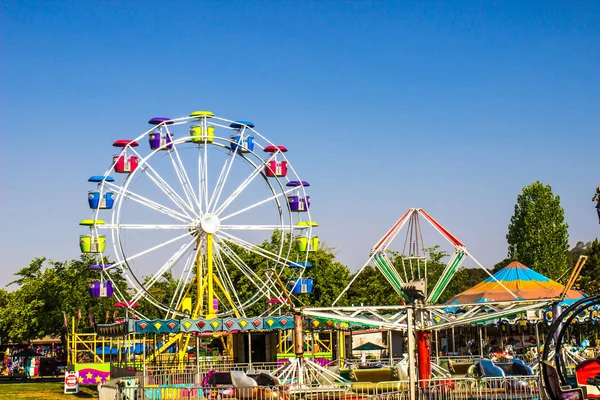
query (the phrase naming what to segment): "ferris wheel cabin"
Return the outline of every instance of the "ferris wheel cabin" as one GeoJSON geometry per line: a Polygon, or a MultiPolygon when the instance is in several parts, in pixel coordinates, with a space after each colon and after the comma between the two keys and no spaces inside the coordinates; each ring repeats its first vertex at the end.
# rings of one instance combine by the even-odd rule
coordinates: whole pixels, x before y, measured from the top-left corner
{"type": "Polygon", "coordinates": [[[105,222],[101,220],[82,220],[80,223],[81,226],[89,226],[92,234],[86,235],[80,235],[80,249],[82,253],[100,253],[104,252],[106,243],[106,235],[98,235],[94,232],[92,228],[96,226],[105,224],[105,222]]]}
{"type": "MultiPolygon", "coordinates": [[[[118,173],[128,173],[132,172],[137,168],[138,164],[138,157],[128,153],[127,151],[113,156],[114,170],[118,173]]],[[[118,140],[113,143],[113,147],[125,148],[125,149],[134,147],[139,146],[137,142],[133,140],[118,140]]]]}
{"type": "Polygon", "coordinates": [[[100,190],[89,190],[88,193],[88,201],[90,209],[112,209],[115,199],[114,192],[109,192],[101,193],[100,190]]]}
{"type": "MultiPolygon", "coordinates": [[[[287,161],[279,161],[275,159],[267,162],[267,164],[265,167],[265,173],[267,177],[285,177],[287,174],[287,161]]],[[[265,147],[263,151],[272,154],[282,153],[287,152],[287,148],[284,146],[276,146],[270,145],[265,147]]]]}
{"type": "MultiPolygon", "coordinates": [[[[310,196],[303,196],[297,193],[287,196],[288,202],[289,202],[290,210],[296,212],[305,212],[309,210],[310,204],[310,196]]],[[[286,186],[299,188],[302,187],[307,187],[311,185],[308,182],[304,181],[289,181],[286,186]]]]}
{"type": "Polygon", "coordinates": [[[254,136],[250,134],[246,134],[246,128],[254,128],[254,123],[247,121],[237,121],[230,124],[230,128],[236,129],[238,132],[230,136],[231,142],[230,147],[232,151],[236,151],[242,153],[252,152],[254,148],[254,136]]]}
{"type": "Polygon", "coordinates": [[[310,237],[302,235],[296,238],[297,250],[302,253],[305,252],[310,252],[315,251],[319,249],[319,240],[318,236],[314,236],[310,237]]]}
{"type": "Polygon", "coordinates": [[[106,235],[100,235],[96,237],[92,235],[80,235],[80,249],[82,253],[99,253],[104,252],[106,244],[106,235]]]}
{"type": "Polygon", "coordinates": [[[191,141],[194,143],[213,143],[214,139],[214,126],[207,124],[206,120],[209,118],[214,117],[213,113],[209,111],[195,111],[190,114],[190,117],[198,118],[198,124],[190,126],[190,131],[191,141]]]}
{"type": "Polygon", "coordinates": [[[307,294],[312,293],[313,289],[313,278],[301,278],[299,279],[294,279],[289,281],[288,285],[290,289],[293,294],[307,294]]]}
{"type": "MultiPolygon", "coordinates": [[[[115,197],[114,192],[110,191],[102,191],[99,189],[88,191],[88,201],[90,209],[112,209],[114,203],[115,197]]],[[[89,182],[98,183],[99,187],[104,182],[114,182],[114,178],[107,176],[93,176],[88,179],[89,182]]]]}
{"type": "Polygon", "coordinates": [[[162,117],[155,117],[148,121],[149,124],[157,126],[156,130],[149,134],[149,143],[151,150],[170,150],[172,146],[173,137],[171,133],[167,131],[165,132],[162,131],[161,127],[173,124],[173,122],[170,118],[162,117]]]}
{"type": "Polygon", "coordinates": [[[113,297],[114,291],[112,281],[90,281],[89,284],[89,290],[92,297],[113,297]]]}
{"type": "MultiPolygon", "coordinates": [[[[302,253],[307,252],[315,251],[319,249],[319,240],[318,236],[311,236],[307,234],[302,234],[296,237],[296,245],[298,252],[302,253]]],[[[318,223],[314,221],[301,221],[295,224],[300,229],[305,230],[309,228],[316,227],[318,226],[318,223]]],[[[297,262],[299,263],[293,263],[300,267],[303,263],[297,262]]],[[[306,267],[312,267],[313,264],[307,263],[306,267]]]]}

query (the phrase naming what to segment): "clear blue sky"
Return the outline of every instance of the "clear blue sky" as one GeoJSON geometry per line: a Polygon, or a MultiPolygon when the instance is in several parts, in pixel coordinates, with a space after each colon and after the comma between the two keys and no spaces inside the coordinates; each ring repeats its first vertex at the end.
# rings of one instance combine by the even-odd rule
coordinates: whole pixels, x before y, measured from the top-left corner
{"type": "MultiPolygon", "coordinates": [[[[206,108],[225,118],[252,120],[263,135],[290,148],[289,156],[302,178],[311,182],[312,209],[322,240],[337,247],[337,258],[355,271],[367,258],[370,248],[408,207],[423,207],[460,238],[487,267],[506,256],[505,234],[520,188],[537,180],[551,185],[565,209],[572,244],[600,236],[600,229],[591,198],[600,181],[600,1],[535,1],[338,2],[230,1],[225,2],[159,1],[2,1],[1,6],[1,113],[2,117],[0,243],[1,264],[0,285],[12,280],[11,274],[39,255],[61,260],[78,257],[78,221],[89,216],[86,200],[87,178],[108,168],[114,140],[135,137],[147,129],[146,120],[156,115],[178,117],[206,108]]],[[[427,237],[429,244],[442,242],[436,235],[427,237]]]]}

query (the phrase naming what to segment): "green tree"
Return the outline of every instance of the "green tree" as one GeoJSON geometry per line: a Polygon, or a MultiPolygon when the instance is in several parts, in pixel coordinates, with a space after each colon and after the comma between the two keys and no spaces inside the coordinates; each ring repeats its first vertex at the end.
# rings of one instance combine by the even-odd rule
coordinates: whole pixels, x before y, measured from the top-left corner
{"type": "MultiPolygon", "coordinates": [[[[590,244],[586,248],[585,254],[588,258],[581,272],[580,277],[577,283],[578,288],[589,295],[593,295],[600,294],[600,279],[598,278],[600,275],[600,243],[597,238],[592,242],[587,242],[590,244]]],[[[582,242],[579,242],[575,249],[583,247],[578,245],[582,242]]]]}
{"type": "MultiPolygon", "coordinates": [[[[81,319],[76,318],[76,323],[80,332],[91,332],[95,328],[89,324],[88,314],[91,313],[96,322],[103,322],[105,313],[114,309],[114,298],[94,298],[90,296],[88,288],[90,281],[98,280],[98,273],[89,269],[90,265],[95,264],[95,258],[84,255],[80,259],[63,262],[48,261],[44,258],[34,258],[30,264],[16,273],[17,279],[9,285],[19,285],[15,290],[4,298],[0,297],[0,302],[6,301],[0,320],[0,332],[5,335],[8,340],[15,342],[28,341],[46,336],[60,336],[66,343],[66,329],[64,325],[64,315],[71,317],[81,314],[81,319]]],[[[122,281],[120,274],[116,272],[112,274],[112,279],[118,282],[122,281]]],[[[69,317],[68,325],[72,323],[69,317]]]]}
{"type": "Polygon", "coordinates": [[[564,219],[564,211],[560,204],[560,197],[553,194],[550,186],[537,181],[532,184],[523,188],[522,193],[518,196],[506,237],[508,242],[508,258],[515,259],[538,272],[558,281],[565,281],[568,267],[567,263],[568,243],[568,226],[564,219]]]}
{"type": "Polygon", "coordinates": [[[590,241],[584,243],[583,241],[578,241],[575,247],[570,250],[568,254],[569,264],[570,268],[574,267],[580,256],[587,255],[589,250],[593,243],[590,241]]]}
{"type": "MultiPolygon", "coordinates": [[[[162,304],[170,305],[176,291],[177,283],[173,276],[170,272],[166,272],[161,278],[148,288],[148,294],[156,301],[162,304]]],[[[138,303],[139,303],[137,310],[140,314],[149,319],[164,319],[166,316],[166,312],[162,310],[153,304],[146,298],[142,298],[138,303]]],[[[151,277],[149,276],[143,279],[146,284],[151,277]]]]}
{"type": "Polygon", "coordinates": [[[345,295],[347,304],[357,306],[366,305],[397,305],[402,304],[402,299],[393,289],[388,283],[382,274],[379,270],[369,265],[370,266],[366,266],[350,287],[345,295]]]}

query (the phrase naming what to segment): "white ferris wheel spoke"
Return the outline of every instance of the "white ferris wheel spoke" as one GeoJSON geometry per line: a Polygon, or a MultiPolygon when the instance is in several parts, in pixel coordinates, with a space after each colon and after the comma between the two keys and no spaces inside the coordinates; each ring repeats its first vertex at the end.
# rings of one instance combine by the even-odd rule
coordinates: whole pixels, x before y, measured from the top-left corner
{"type": "MultiPolygon", "coordinates": [[[[194,262],[197,258],[198,253],[200,250],[202,241],[195,251],[191,252],[186,261],[186,263],[183,269],[180,277],[177,283],[176,289],[169,305],[169,308],[172,310],[176,308],[181,302],[186,289],[187,283],[190,282],[190,277],[194,266],[194,262]]],[[[168,319],[169,313],[168,311],[165,318],[168,319]]],[[[176,315],[173,312],[170,313],[174,316],[176,315]]]]}
{"type": "Polygon", "coordinates": [[[238,197],[255,178],[261,174],[262,170],[257,167],[252,172],[236,189],[223,203],[219,208],[214,211],[214,214],[219,215],[238,197]]]}
{"type": "Polygon", "coordinates": [[[225,158],[225,161],[222,167],[218,178],[217,183],[214,188],[209,202],[207,206],[207,213],[216,206],[220,197],[230,169],[231,164],[233,164],[233,158],[225,158]]]}
{"type": "Polygon", "coordinates": [[[192,218],[188,212],[194,215],[194,210],[173,190],[155,170],[148,166],[149,167],[142,170],[148,177],[151,181],[155,183],[158,188],[175,204],[180,208],[180,210],[191,218],[192,218]],[[151,175],[148,171],[152,172],[151,175]]]}
{"type": "Polygon", "coordinates": [[[168,153],[177,176],[182,187],[188,203],[193,209],[195,204],[199,210],[201,209],[199,202],[192,185],[190,181],[186,170],[182,162],[178,151],[176,146],[174,145],[172,149],[174,149],[168,153]],[[175,154],[175,157],[172,156],[175,154]]]}
{"type": "MultiPolygon", "coordinates": [[[[205,145],[204,148],[203,166],[202,170],[203,174],[202,179],[204,194],[204,204],[205,210],[208,210],[208,195],[209,191],[208,186],[208,154],[207,156],[208,149],[208,145],[205,145]]],[[[206,123],[204,128],[206,133],[207,128],[206,123]]]]}
{"type": "Polygon", "coordinates": [[[98,226],[100,229],[109,228],[135,230],[189,230],[191,225],[187,224],[171,224],[173,225],[165,224],[107,224],[98,226]]]}
{"type": "MultiPolygon", "coordinates": [[[[246,230],[251,231],[255,230],[259,231],[263,230],[267,230],[271,231],[276,230],[287,230],[285,225],[255,225],[249,224],[247,225],[221,225],[219,229],[222,230],[246,230]]],[[[292,227],[298,229],[304,229],[307,227],[292,227]]]]}
{"type": "Polygon", "coordinates": [[[294,192],[298,188],[291,188],[281,193],[275,194],[254,204],[232,213],[222,217],[220,217],[220,221],[223,221],[240,214],[260,206],[271,201],[276,199],[282,196],[287,196],[287,194],[294,192]]]}
{"type": "Polygon", "coordinates": [[[268,299],[269,295],[269,291],[265,289],[264,285],[259,285],[258,282],[263,282],[263,279],[258,276],[251,268],[246,265],[244,261],[240,258],[234,250],[230,248],[228,244],[224,241],[220,241],[218,245],[222,252],[247,279],[252,283],[261,294],[260,296],[268,299]]]}
{"type": "Polygon", "coordinates": [[[198,145],[198,196],[200,204],[200,215],[202,215],[204,209],[202,205],[205,203],[205,199],[206,195],[204,192],[204,179],[203,166],[202,147],[198,145]]]}
{"type": "Polygon", "coordinates": [[[266,258],[276,263],[280,263],[286,265],[287,265],[293,262],[280,255],[271,252],[261,247],[255,245],[231,234],[223,231],[219,231],[219,239],[224,241],[228,241],[241,247],[256,254],[266,258]],[[220,235],[226,236],[223,239],[220,235]]]}
{"type": "Polygon", "coordinates": [[[162,213],[180,221],[185,222],[191,221],[190,220],[189,216],[176,211],[144,197],[129,190],[119,186],[112,183],[105,182],[106,185],[117,193],[117,195],[124,195],[131,200],[136,202],[149,208],[162,213]]]}
{"type": "Polygon", "coordinates": [[[242,318],[246,316],[242,302],[240,300],[234,285],[229,274],[225,264],[219,252],[217,246],[217,250],[215,253],[216,258],[214,258],[217,274],[222,285],[234,304],[233,305],[242,318]],[[235,300],[231,298],[233,293],[235,300]]]}
{"type": "MultiPolygon", "coordinates": [[[[148,162],[139,165],[138,168],[176,205],[179,207],[179,208],[188,218],[193,219],[192,214],[195,215],[194,209],[189,207],[189,206],[179,195],[158,173],[148,162]],[[190,211],[192,215],[189,214],[188,211],[190,211]]],[[[143,158],[134,148],[130,149],[141,159],[143,158]]]]}
{"type": "Polygon", "coordinates": [[[171,270],[173,267],[194,244],[195,242],[195,238],[187,243],[181,246],[179,250],[171,257],[167,261],[150,279],[144,282],[143,288],[139,288],[136,293],[132,298],[131,301],[134,302],[138,301],[144,294],[148,290],[167,272],[171,270]]]}
{"type": "Polygon", "coordinates": [[[186,233],[164,242],[157,245],[149,249],[140,252],[134,255],[128,257],[113,264],[111,268],[114,268],[119,266],[126,265],[130,261],[163,247],[177,241],[190,236],[189,232],[186,233]]]}
{"type": "Polygon", "coordinates": [[[262,280],[239,256],[224,240],[219,240],[217,245],[223,252],[226,256],[242,274],[248,278],[259,290],[264,291],[256,282],[261,282],[262,280]]]}
{"type": "MultiPolygon", "coordinates": [[[[195,212],[179,195],[158,173],[150,164],[146,162],[142,165],[139,166],[142,172],[146,174],[151,181],[175,204],[180,208],[182,212],[190,218],[193,218],[187,213],[186,209],[192,213],[192,215],[195,215],[195,212]],[[153,173],[151,175],[149,171],[153,173]]],[[[132,148],[132,150],[140,159],[144,159],[136,150],[132,148]]]]}

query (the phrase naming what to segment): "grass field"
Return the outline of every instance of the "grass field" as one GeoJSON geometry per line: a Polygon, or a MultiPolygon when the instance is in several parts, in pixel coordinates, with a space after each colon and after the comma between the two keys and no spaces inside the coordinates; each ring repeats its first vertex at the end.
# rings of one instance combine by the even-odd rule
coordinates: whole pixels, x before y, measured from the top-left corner
{"type": "Polygon", "coordinates": [[[32,400],[37,399],[51,400],[64,399],[74,399],[81,398],[98,399],[98,393],[95,386],[80,386],[80,394],[63,394],[63,382],[47,382],[43,383],[27,382],[22,383],[4,383],[0,384],[0,399],[28,399],[32,400]]]}

